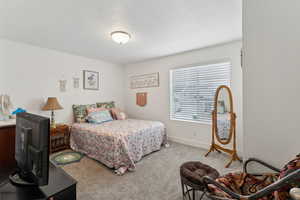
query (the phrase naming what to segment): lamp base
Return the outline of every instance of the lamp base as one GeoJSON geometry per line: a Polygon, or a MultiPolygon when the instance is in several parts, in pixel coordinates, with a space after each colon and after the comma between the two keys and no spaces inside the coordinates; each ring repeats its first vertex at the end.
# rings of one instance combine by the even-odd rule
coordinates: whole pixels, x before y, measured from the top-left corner
{"type": "Polygon", "coordinates": [[[50,126],[52,128],[56,128],[56,124],[55,123],[51,123],[50,126]]]}
{"type": "Polygon", "coordinates": [[[51,128],[56,128],[56,125],[54,117],[54,112],[52,109],[51,114],[51,123],[50,124],[51,128]]]}

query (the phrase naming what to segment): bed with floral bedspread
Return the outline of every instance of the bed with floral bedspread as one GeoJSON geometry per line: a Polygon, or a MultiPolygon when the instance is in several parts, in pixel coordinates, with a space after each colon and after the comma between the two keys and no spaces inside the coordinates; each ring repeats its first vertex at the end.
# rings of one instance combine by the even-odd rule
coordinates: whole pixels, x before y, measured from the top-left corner
{"type": "Polygon", "coordinates": [[[71,132],[70,143],[73,150],[86,154],[87,156],[97,160],[106,165],[107,167],[115,169],[117,174],[124,174],[127,170],[131,171],[135,169],[135,163],[142,159],[142,157],[155,151],[158,151],[163,145],[167,145],[167,137],[164,124],[157,121],[151,121],[131,119],[125,120],[116,120],[100,124],[82,123],[75,123],[72,125],[71,132]]]}

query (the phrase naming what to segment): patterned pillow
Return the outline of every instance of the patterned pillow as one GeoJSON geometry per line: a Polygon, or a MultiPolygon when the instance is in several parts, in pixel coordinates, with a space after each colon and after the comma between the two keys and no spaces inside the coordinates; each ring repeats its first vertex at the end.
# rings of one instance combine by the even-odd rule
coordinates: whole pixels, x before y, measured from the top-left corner
{"type": "Polygon", "coordinates": [[[117,108],[112,108],[111,111],[113,118],[117,120],[123,120],[127,119],[127,117],[126,113],[117,108]]]}
{"type": "Polygon", "coordinates": [[[91,112],[87,117],[88,122],[91,123],[99,124],[101,123],[108,122],[113,120],[109,111],[107,110],[104,110],[96,112],[91,112]]]}
{"type": "Polygon", "coordinates": [[[125,112],[120,112],[117,116],[117,120],[126,120],[127,118],[127,116],[125,112]]]}
{"type": "Polygon", "coordinates": [[[105,108],[88,108],[87,111],[87,115],[88,115],[93,112],[97,112],[105,110],[108,110],[105,108]]]}
{"type": "Polygon", "coordinates": [[[111,108],[115,108],[115,102],[113,101],[109,102],[102,102],[96,103],[98,108],[101,108],[99,107],[104,108],[110,109],[111,108]]]}
{"type": "Polygon", "coordinates": [[[77,123],[81,123],[86,122],[87,110],[89,108],[95,108],[97,107],[96,104],[88,104],[86,105],[73,105],[72,108],[73,108],[74,120],[77,123]]]}

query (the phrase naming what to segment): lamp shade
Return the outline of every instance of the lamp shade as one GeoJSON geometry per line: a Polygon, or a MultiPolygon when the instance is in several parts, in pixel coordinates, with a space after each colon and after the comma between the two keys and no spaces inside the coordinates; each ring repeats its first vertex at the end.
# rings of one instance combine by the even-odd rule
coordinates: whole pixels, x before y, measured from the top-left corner
{"type": "Polygon", "coordinates": [[[59,103],[56,97],[49,97],[46,103],[42,109],[43,110],[59,110],[64,108],[59,104],[59,103]]]}

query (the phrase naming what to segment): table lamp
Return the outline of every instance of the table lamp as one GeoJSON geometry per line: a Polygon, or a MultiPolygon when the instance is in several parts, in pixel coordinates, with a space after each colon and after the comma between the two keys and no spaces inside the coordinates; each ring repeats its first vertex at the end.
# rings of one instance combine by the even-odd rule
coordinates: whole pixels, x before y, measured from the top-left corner
{"type": "Polygon", "coordinates": [[[47,111],[51,110],[51,128],[56,128],[56,126],[54,116],[54,110],[59,110],[64,108],[59,104],[59,103],[56,97],[48,97],[47,101],[43,108],[42,109],[42,110],[47,111]]]}

